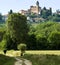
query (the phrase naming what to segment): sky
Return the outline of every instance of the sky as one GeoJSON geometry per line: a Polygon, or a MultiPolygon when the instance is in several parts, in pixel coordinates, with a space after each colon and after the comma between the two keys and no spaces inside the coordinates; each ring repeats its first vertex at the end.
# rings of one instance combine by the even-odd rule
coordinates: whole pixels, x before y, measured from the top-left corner
{"type": "MultiPolygon", "coordinates": [[[[38,0],[1,0],[0,1],[0,13],[5,14],[7,14],[10,9],[11,9],[15,12],[17,12],[22,9],[25,10],[29,9],[31,5],[36,5],[36,1],[38,0]]],[[[60,11],[60,0],[39,0],[37,1],[39,1],[39,4],[41,8],[46,7],[47,8],[52,7],[53,12],[54,12],[59,9],[60,11]]]]}

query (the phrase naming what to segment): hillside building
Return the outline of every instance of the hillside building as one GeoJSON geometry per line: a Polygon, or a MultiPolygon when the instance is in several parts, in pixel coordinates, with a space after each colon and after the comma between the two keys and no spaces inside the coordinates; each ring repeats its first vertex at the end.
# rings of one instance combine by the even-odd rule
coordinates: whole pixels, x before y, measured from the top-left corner
{"type": "Polygon", "coordinates": [[[41,10],[41,6],[40,8],[39,3],[37,0],[36,5],[37,6],[30,6],[30,9],[26,10],[20,10],[19,13],[22,13],[20,14],[25,15],[29,13],[40,14],[41,10]]]}

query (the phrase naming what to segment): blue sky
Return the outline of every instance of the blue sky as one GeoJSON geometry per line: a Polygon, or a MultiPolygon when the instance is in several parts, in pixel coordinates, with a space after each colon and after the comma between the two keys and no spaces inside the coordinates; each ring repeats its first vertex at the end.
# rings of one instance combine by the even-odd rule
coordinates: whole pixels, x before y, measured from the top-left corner
{"type": "MultiPolygon", "coordinates": [[[[35,5],[35,4],[37,0],[0,0],[0,12],[3,14],[7,14],[10,9],[11,9],[15,12],[17,12],[22,9],[25,9],[26,10],[27,8],[28,10],[31,5],[35,5]]],[[[41,6],[43,9],[44,6],[48,8],[51,7],[52,7],[52,10],[55,11],[58,9],[60,10],[60,0],[38,0],[40,4],[40,8],[41,6]]]]}

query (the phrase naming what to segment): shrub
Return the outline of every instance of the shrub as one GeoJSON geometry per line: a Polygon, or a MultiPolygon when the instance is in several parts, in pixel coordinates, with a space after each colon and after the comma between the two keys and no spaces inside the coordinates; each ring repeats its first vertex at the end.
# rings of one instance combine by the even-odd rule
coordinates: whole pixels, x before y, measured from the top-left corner
{"type": "Polygon", "coordinates": [[[21,55],[22,57],[25,52],[26,48],[26,44],[22,43],[18,45],[18,49],[21,50],[21,55]]]}
{"type": "Polygon", "coordinates": [[[51,33],[48,38],[49,44],[50,42],[51,49],[57,49],[55,50],[60,49],[60,32],[56,32],[58,31],[54,32],[56,31],[52,32],[51,33]]]}

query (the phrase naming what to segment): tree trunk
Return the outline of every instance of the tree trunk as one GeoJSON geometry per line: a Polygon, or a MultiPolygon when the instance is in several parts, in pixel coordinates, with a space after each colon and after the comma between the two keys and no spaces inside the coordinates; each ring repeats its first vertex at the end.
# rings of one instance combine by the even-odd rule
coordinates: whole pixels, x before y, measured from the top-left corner
{"type": "Polygon", "coordinates": [[[21,51],[21,56],[23,56],[23,53],[21,51]]]}

